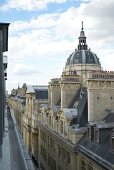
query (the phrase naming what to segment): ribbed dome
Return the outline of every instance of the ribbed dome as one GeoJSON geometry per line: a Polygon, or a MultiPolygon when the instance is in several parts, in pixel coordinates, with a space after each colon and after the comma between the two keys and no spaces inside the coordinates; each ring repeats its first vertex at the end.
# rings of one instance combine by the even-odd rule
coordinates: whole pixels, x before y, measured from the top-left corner
{"type": "Polygon", "coordinates": [[[82,22],[82,26],[79,38],[78,37],[79,41],[78,48],[71,54],[67,60],[66,66],[70,65],[79,64],[96,64],[100,65],[100,63],[98,57],[92,52],[91,52],[86,43],[86,38],[83,26],[83,20],[82,22]]]}
{"type": "Polygon", "coordinates": [[[79,64],[100,64],[98,57],[95,55],[97,54],[95,54],[89,50],[77,50],[71,54],[67,60],[66,65],[66,66],[70,65],[79,64]]]}

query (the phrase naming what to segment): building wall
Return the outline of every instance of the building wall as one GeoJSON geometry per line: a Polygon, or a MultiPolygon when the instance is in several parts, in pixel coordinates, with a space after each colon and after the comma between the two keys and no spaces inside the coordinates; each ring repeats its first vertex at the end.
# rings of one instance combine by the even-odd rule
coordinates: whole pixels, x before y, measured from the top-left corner
{"type": "MultiPolygon", "coordinates": [[[[27,114],[24,115],[23,124],[23,138],[27,149],[31,156],[33,156],[40,168],[40,170],[90,170],[105,170],[98,164],[97,164],[83,154],[80,153],[74,150],[75,145],[77,141],[81,138],[80,133],[79,135],[74,133],[70,130],[68,131],[68,135],[67,137],[59,132],[57,134],[56,129],[52,129],[55,127],[53,126],[49,127],[48,121],[46,125],[45,123],[36,119],[29,121],[25,115],[27,114]]],[[[20,109],[19,104],[18,102],[13,100],[12,104],[12,108],[15,109],[16,107],[17,111],[16,112],[18,113],[20,109]]],[[[64,121],[66,122],[62,111],[60,118],[64,121]]],[[[55,119],[52,113],[48,114],[52,116],[52,119],[55,119]]],[[[20,118],[22,113],[21,114],[17,114],[20,118]]],[[[41,114],[41,118],[43,115],[40,113],[38,114],[41,114]]]]}
{"type": "Polygon", "coordinates": [[[23,133],[23,120],[24,108],[21,102],[20,101],[15,99],[16,98],[11,97],[11,98],[6,99],[8,100],[8,104],[10,105],[14,112],[15,117],[19,127],[21,133],[23,133]]]}
{"type": "Polygon", "coordinates": [[[26,96],[26,108],[25,112],[30,118],[32,116],[33,112],[34,108],[33,110],[33,102],[35,98],[35,94],[33,93],[27,93],[26,96]]]}
{"type": "MultiPolygon", "coordinates": [[[[70,122],[67,118],[64,113],[63,108],[68,107],[68,106],[75,96],[77,92],[80,88],[82,84],[80,81],[77,81],[79,77],[70,75],[68,76],[63,76],[61,79],[60,86],[58,85],[56,90],[56,86],[49,87],[50,100],[50,104],[56,104],[60,97],[60,91],[61,93],[61,108],[57,111],[53,110],[50,106],[47,108],[43,107],[39,108],[42,102],[35,102],[35,94],[26,94],[26,106],[24,114],[22,114],[22,110],[19,101],[13,100],[9,101],[15,110],[15,116],[17,117],[17,121],[20,127],[24,127],[22,131],[24,141],[29,153],[35,160],[39,166],[40,170],[104,170],[100,165],[93,161],[88,157],[87,157],[82,153],[75,151],[75,146],[80,139],[83,135],[83,132],[76,132],[76,130],[69,126],[70,122]],[[59,96],[56,95],[59,90],[59,96]],[[20,111],[20,114],[17,112],[20,111]]],[[[98,120],[102,120],[107,114],[107,109],[114,110],[114,81],[110,79],[93,79],[91,78],[87,80],[88,100],[88,110],[89,114],[88,116],[90,121],[98,120]]]]}
{"type": "Polygon", "coordinates": [[[108,80],[99,79],[93,80],[94,79],[90,79],[87,81],[88,95],[88,120],[91,121],[96,121],[103,120],[104,117],[108,114],[107,110],[114,110],[114,81],[110,79],[111,80],[106,79],[108,80]]]}
{"type": "Polygon", "coordinates": [[[80,87],[81,84],[79,83],[80,84],[77,83],[63,82],[61,84],[61,108],[68,108],[70,103],[71,103],[74,98],[75,97],[77,92],[80,87]]]}
{"type": "Polygon", "coordinates": [[[77,170],[107,170],[95,162],[93,161],[92,160],[92,159],[86,156],[82,153],[78,153],[77,156],[77,162],[78,162],[77,166],[77,170]]]}
{"type": "Polygon", "coordinates": [[[88,73],[94,70],[101,70],[101,65],[97,64],[78,64],[74,65],[76,64],[70,66],[66,66],[64,70],[65,72],[74,71],[74,70],[77,71],[77,74],[80,75],[81,78],[84,78],[82,80],[84,83],[87,77],[88,73]]]}
{"type": "Polygon", "coordinates": [[[40,147],[39,152],[39,165],[41,169],[46,170],[76,170],[77,168],[76,163],[76,156],[73,150],[73,146],[70,142],[69,145],[65,140],[63,141],[60,137],[55,134],[50,132],[50,130],[46,130],[48,129],[44,126],[40,124],[39,125],[39,132],[40,136],[39,147],[40,147]]]}
{"type": "Polygon", "coordinates": [[[51,106],[56,105],[60,103],[61,95],[60,83],[59,85],[53,84],[54,85],[50,85],[49,87],[50,95],[49,93],[50,97],[50,100],[51,98],[50,103],[51,106]]]}

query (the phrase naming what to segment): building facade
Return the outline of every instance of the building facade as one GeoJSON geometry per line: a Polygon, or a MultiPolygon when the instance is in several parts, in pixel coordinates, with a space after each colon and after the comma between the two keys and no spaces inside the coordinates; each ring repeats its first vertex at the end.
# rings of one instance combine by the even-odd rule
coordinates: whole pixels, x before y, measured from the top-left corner
{"type": "Polygon", "coordinates": [[[37,167],[42,170],[103,170],[107,169],[114,170],[114,112],[113,114],[114,107],[114,72],[102,71],[98,56],[89,49],[86,42],[86,38],[82,21],[82,26],[79,38],[79,44],[75,50],[68,58],[64,69],[60,78],[51,79],[48,86],[25,86],[25,90],[23,94],[23,103],[20,98],[18,89],[16,94],[8,99],[9,105],[15,109],[15,115],[19,124],[20,130],[22,134],[25,144],[37,167]],[[24,109],[18,109],[19,102],[20,106],[24,109]],[[16,111],[19,110],[20,114],[16,111]]]}

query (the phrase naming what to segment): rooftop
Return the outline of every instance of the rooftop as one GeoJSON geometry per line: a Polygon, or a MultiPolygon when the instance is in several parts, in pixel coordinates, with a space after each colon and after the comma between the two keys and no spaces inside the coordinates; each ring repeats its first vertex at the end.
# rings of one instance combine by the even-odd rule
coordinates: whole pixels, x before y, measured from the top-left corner
{"type": "MultiPolygon", "coordinates": [[[[107,169],[113,170],[114,164],[114,152],[112,148],[111,147],[111,134],[113,130],[114,126],[114,113],[110,113],[102,120],[104,121],[98,122],[91,122],[88,124],[94,126],[94,128],[98,128],[102,130],[99,132],[99,136],[96,140],[95,135],[95,134],[93,135],[94,137],[90,139],[86,133],[86,136],[81,139],[77,144],[76,146],[76,150],[83,153],[87,156],[88,156],[99,163],[101,165],[107,169]]],[[[96,131],[92,132],[95,133],[95,132],[96,131]]]]}

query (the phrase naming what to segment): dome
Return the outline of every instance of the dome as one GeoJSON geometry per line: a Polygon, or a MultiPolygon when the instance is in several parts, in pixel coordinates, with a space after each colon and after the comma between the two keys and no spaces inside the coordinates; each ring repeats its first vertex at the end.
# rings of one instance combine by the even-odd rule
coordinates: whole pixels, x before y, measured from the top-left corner
{"type": "Polygon", "coordinates": [[[78,37],[79,41],[78,48],[70,55],[68,59],[67,58],[66,66],[78,64],[85,64],[89,65],[87,64],[91,65],[95,64],[100,65],[99,59],[98,58],[96,54],[95,54],[89,49],[87,44],[86,43],[86,38],[83,26],[83,20],[82,22],[82,26],[79,38],[78,37]]]}
{"type": "Polygon", "coordinates": [[[77,50],[71,54],[67,60],[66,65],[66,66],[70,65],[79,64],[100,64],[99,60],[96,54],[95,54],[89,50],[77,50]]]}

